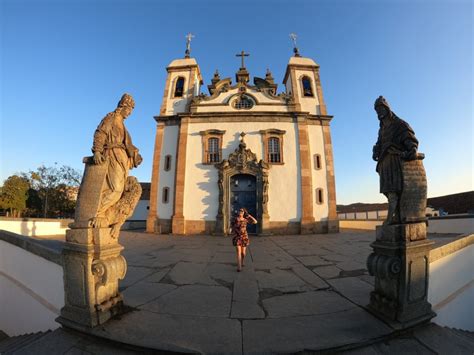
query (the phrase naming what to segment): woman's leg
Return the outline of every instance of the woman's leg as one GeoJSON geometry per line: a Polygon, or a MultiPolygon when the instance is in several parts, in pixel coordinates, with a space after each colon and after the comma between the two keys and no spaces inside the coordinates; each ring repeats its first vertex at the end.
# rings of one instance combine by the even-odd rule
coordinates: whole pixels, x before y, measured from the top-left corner
{"type": "Polygon", "coordinates": [[[244,261],[246,254],[246,247],[241,247],[241,265],[244,266],[244,261]]]}
{"type": "Polygon", "coordinates": [[[241,253],[242,247],[237,245],[236,247],[237,257],[237,271],[240,271],[241,269],[242,262],[241,253]]]}

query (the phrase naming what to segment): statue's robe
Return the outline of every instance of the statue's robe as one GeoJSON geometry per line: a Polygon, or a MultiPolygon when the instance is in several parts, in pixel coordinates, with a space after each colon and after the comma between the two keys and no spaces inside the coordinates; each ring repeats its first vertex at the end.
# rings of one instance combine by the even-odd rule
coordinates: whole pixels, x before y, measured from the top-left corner
{"type": "Polygon", "coordinates": [[[413,129],[409,125],[409,124],[392,113],[392,118],[385,124],[381,124],[378,135],[378,139],[374,148],[375,154],[378,158],[376,170],[379,174],[380,178],[380,192],[386,194],[391,192],[400,193],[403,187],[403,181],[401,161],[401,154],[418,148],[418,141],[415,136],[413,129]]]}
{"type": "Polygon", "coordinates": [[[100,152],[106,159],[107,168],[106,179],[106,185],[103,190],[101,196],[101,201],[97,217],[103,217],[106,211],[120,199],[124,190],[128,174],[129,169],[135,165],[135,159],[138,153],[138,149],[132,144],[131,138],[123,122],[123,118],[114,112],[112,112],[106,115],[97,128],[94,135],[94,140],[92,150],[94,152],[100,152]]]}

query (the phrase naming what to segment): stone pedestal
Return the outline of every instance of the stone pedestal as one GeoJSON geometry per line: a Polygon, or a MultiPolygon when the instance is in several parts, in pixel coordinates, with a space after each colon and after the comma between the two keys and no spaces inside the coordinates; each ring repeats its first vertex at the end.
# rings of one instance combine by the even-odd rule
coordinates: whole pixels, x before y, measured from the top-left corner
{"type": "Polygon", "coordinates": [[[429,274],[429,253],[433,242],[426,239],[426,222],[381,226],[377,227],[375,242],[371,244],[374,251],[367,260],[367,266],[370,274],[375,276],[375,289],[371,293],[369,308],[377,315],[399,328],[406,328],[429,320],[435,315],[431,308],[431,304],[427,301],[429,274]]]}
{"type": "Polygon", "coordinates": [[[121,294],[119,292],[119,280],[125,277],[127,266],[125,259],[121,255],[122,247],[112,233],[111,228],[91,228],[91,218],[96,216],[100,203],[101,192],[105,181],[107,169],[106,165],[94,165],[90,158],[84,158],[85,171],[79,192],[74,222],[66,234],[66,241],[63,251],[65,299],[65,305],[61,310],[61,316],[57,319],[62,325],[78,329],[86,327],[93,327],[104,323],[113,316],[121,312],[123,303],[121,294]]]}

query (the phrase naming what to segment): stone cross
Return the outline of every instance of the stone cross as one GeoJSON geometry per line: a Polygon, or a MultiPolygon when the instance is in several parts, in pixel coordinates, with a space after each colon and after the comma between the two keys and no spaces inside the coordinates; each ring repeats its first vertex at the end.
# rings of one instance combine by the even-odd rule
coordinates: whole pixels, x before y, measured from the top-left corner
{"type": "Polygon", "coordinates": [[[244,57],[249,56],[249,54],[244,52],[243,49],[240,54],[236,54],[236,56],[241,57],[241,68],[245,68],[244,61],[244,57]]]}
{"type": "Polygon", "coordinates": [[[297,46],[296,41],[297,37],[298,36],[294,33],[292,33],[288,36],[292,39],[295,49],[297,46]]]}
{"type": "Polygon", "coordinates": [[[295,33],[291,33],[289,36],[293,42],[294,46],[293,50],[296,57],[300,57],[301,55],[299,54],[299,50],[298,50],[296,42],[297,36],[295,33]]]}
{"type": "Polygon", "coordinates": [[[186,40],[186,45],[185,58],[189,58],[190,56],[190,50],[191,52],[190,45],[191,41],[195,36],[191,33],[189,33],[185,36],[186,40]]]}

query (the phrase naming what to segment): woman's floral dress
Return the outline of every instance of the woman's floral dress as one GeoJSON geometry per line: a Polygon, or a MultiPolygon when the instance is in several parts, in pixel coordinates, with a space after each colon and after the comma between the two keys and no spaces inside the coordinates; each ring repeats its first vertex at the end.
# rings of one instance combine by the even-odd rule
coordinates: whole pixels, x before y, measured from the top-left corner
{"type": "Polygon", "coordinates": [[[253,222],[250,218],[248,219],[244,218],[240,219],[237,215],[232,222],[232,229],[233,237],[232,241],[234,246],[236,246],[247,247],[250,243],[248,236],[247,229],[247,223],[252,223],[253,222]]]}

